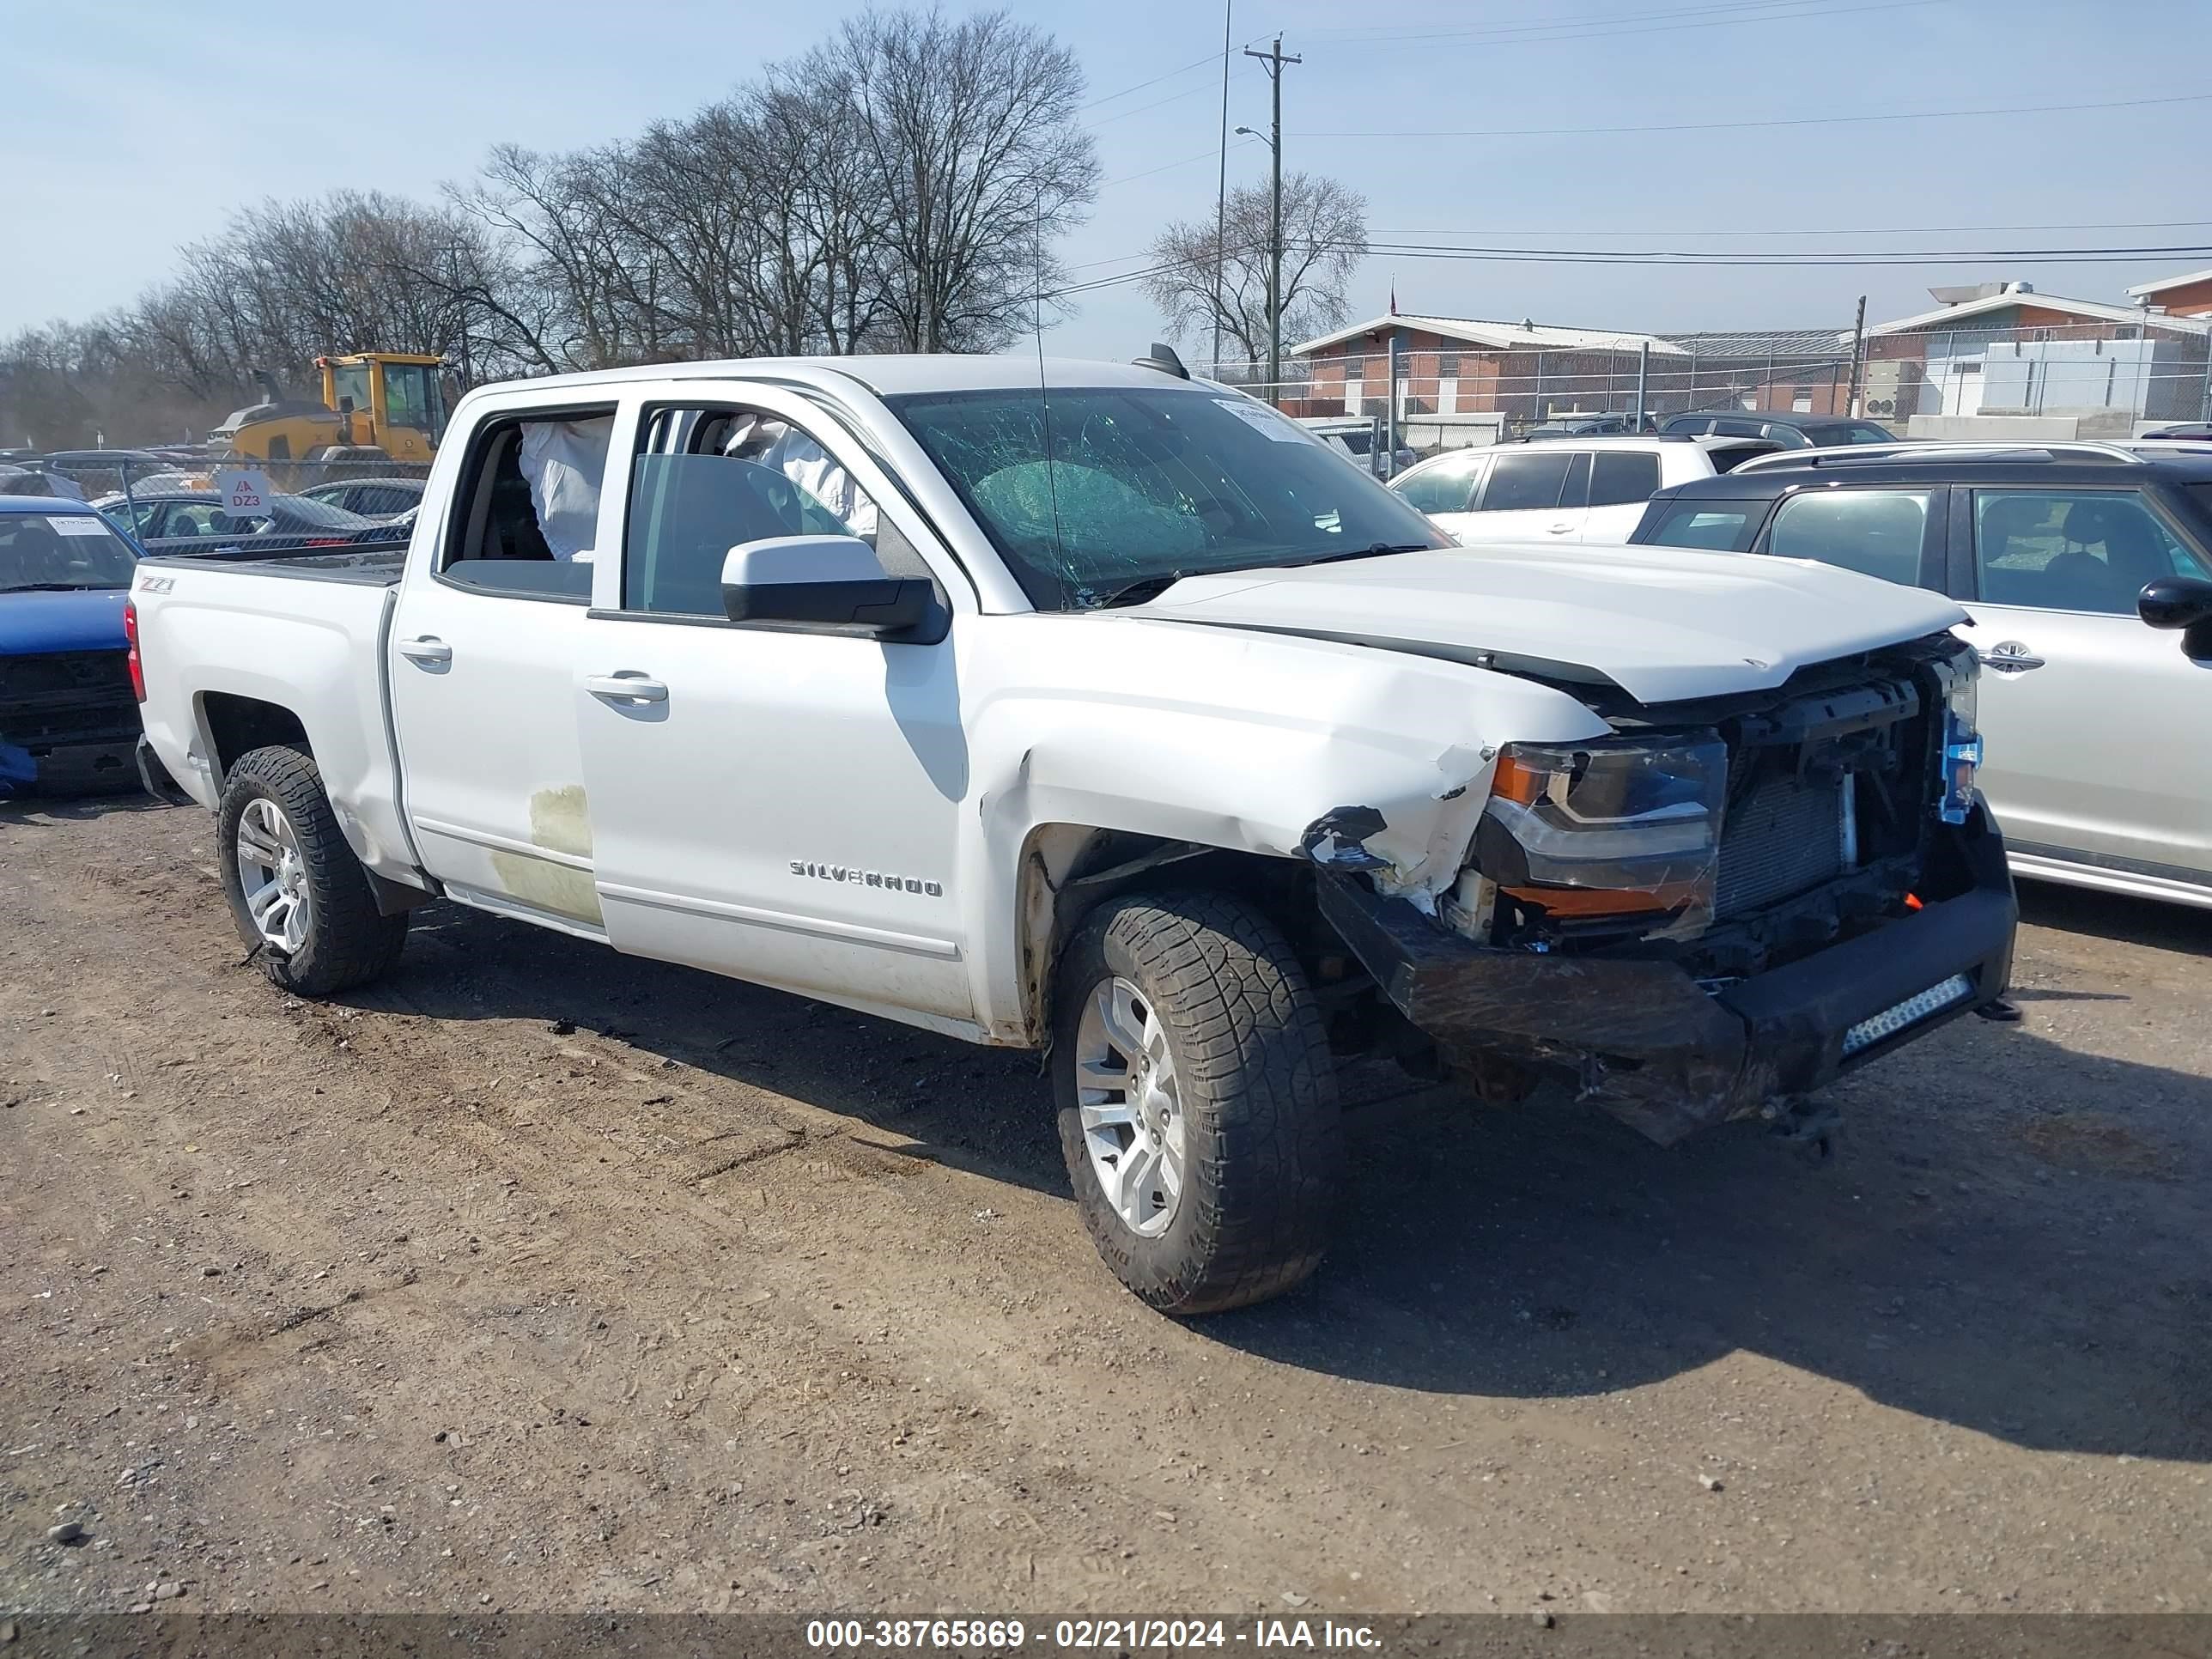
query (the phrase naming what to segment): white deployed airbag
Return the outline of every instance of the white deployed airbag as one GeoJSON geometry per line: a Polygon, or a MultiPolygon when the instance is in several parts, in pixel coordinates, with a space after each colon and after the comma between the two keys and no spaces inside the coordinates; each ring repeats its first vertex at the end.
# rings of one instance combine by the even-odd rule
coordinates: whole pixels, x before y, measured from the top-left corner
{"type": "Polygon", "coordinates": [[[522,424],[517,465],[529,485],[542,536],[556,560],[589,559],[595,543],[598,511],[613,420],[609,416],[574,422],[526,422],[522,424]]]}

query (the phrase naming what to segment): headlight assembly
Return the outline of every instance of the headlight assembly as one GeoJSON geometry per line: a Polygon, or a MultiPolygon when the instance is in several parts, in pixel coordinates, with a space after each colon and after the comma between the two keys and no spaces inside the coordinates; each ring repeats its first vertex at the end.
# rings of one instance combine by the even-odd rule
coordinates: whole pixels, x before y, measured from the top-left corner
{"type": "Polygon", "coordinates": [[[1476,855],[1483,873],[1515,898],[1561,918],[1643,915],[1694,930],[1711,921],[1728,773],[1727,747],[1713,732],[1607,739],[1570,744],[1511,744],[1500,750],[1493,774],[1491,797],[1476,836],[1476,855]]]}

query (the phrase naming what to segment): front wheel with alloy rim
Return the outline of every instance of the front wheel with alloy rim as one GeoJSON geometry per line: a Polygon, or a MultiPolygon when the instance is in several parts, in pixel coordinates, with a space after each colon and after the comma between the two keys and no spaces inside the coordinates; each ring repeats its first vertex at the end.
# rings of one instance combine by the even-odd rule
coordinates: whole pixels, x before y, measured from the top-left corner
{"type": "Polygon", "coordinates": [[[1257,909],[1224,895],[1196,891],[1119,897],[1096,912],[1064,952],[1058,977],[1053,1067],[1063,1151],[1085,1225],[1103,1258],[1127,1285],[1154,1307],[1181,1316],[1214,1312],[1263,1300],[1292,1287],[1317,1267],[1334,1227],[1343,1177],[1340,1125],[1327,1037],[1301,967],[1279,932],[1257,909]]]}
{"type": "Polygon", "coordinates": [[[366,982],[386,972],[403,949],[409,917],[380,914],[363,868],[343,838],[311,755],[288,745],[250,750],[228,770],[218,813],[218,864],[234,921],[272,982],[302,995],[324,996],[366,982]]]}

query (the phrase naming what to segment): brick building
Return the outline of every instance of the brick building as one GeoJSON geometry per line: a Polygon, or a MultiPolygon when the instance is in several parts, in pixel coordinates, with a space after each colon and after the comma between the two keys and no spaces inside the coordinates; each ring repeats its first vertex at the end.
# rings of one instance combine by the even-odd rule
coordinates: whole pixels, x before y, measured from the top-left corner
{"type": "Polygon", "coordinates": [[[2137,285],[2126,290],[2140,304],[2177,316],[2200,319],[2212,318],[2212,268],[2137,285]]]}
{"type": "Polygon", "coordinates": [[[2083,420],[2082,436],[2123,434],[2133,421],[2194,416],[2203,401],[2211,322],[2144,307],[2046,295],[2021,282],[1929,289],[1940,304],[1933,310],[1869,326],[1863,409],[1875,417],[1904,419],[1912,415],[2063,415],[2083,420]]]}
{"type": "Polygon", "coordinates": [[[1498,414],[1530,421],[1576,412],[1601,412],[1633,408],[1640,356],[1647,347],[1655,369],[1684,356],[1682,349],[1659,336],[1540,325],[1390,313],[1353,325],[1291,347],[1289,355],[1305,367],[1308,385],[1285,406],[1302,416],[1379,412],[1388,394],[1389,343],[1394,334],[1400,343],[1401,416],[1498,414]]]}

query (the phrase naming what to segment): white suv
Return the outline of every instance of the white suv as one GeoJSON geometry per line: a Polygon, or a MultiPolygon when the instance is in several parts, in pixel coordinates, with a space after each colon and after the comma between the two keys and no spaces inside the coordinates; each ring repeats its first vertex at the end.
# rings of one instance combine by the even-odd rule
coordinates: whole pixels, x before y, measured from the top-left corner
{"type": "Polygon", "coordinates": [[[1462,544],[1558,540],[1624,544],[1640,522],[1645,503],[1659,489],[1729,471],[1743,461],[1780,447],[1770,441],[1712,437],[1686,438],[1659,434],[1545,440],[1451,451],[1412,467],[1391,480],[1389,485],[1462,544]]]}

